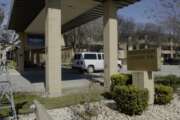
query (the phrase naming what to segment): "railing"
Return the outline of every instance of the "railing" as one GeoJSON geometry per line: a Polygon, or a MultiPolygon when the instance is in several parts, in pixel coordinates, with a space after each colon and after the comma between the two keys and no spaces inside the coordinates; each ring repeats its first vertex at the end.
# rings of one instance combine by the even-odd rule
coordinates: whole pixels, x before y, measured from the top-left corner
{"type": "Polygon", "coordinates": [[[10,110],[12,114],[12,118],[13,120],[17,120],[17,116],[14,102],[13,92],[11,84],[9,78],[9,72],[7,66],[7,64],[1,63],[0,66],[0,77],[2,78],[4,77],[3,81],[1,78],[0,83],[0,111],[5,110],[3,109],[8,109],[10,110]],[[3,100],[8,100],[6,101],[3,100]],[[6,104],[7,103],[9,104],[6,104]]]}

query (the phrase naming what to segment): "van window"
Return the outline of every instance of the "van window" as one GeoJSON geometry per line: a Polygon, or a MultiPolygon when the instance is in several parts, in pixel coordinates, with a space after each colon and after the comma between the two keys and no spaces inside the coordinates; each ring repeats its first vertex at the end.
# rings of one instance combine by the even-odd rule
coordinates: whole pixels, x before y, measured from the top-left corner
{"type": "Polygon", "coordinates": [[[81,59],[81,54],[75,54],[74,59],[76,60],[81,59]]]}
{"type": "Polygon", "coordinates": [[[84,59],[97,59],[96,54],[84,54],[84,59]]]}
{"type": "Polygon", "coordinates": [[[104,59],[104,54],[102,54],[102,59],[104,59]]]}
{"type": "Polygon", "coordinates": [[[101,60],[102,58],[101,54],[98,54],[98,59],[101,60]]]}

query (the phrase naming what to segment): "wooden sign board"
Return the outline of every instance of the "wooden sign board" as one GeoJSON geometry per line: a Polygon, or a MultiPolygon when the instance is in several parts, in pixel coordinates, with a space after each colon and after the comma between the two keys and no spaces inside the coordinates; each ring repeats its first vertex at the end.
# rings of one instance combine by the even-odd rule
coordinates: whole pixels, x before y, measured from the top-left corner
{"type": "Polygon", "coordinates": [[[127,66],[128,70],[135,71],[156,71],[160,70],[160,66],[161,62],[160,63],[161,56],[160,49],[144,49],[142,50],[138,50],[128,51],[127,56],[127,66]]]}

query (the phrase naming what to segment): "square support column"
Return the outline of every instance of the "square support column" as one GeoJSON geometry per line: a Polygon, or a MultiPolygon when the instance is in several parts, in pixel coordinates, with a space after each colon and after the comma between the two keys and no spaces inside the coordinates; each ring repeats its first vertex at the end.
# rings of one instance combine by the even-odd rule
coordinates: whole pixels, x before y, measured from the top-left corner
{"type": "Polygon", "coordinates": [[[46,4],[47,6],[46,11],[47,13],[45,25],[45,35],[46,53],[46,92],[49,97],[56,97],[61,95],[61,56],[61,11],[60,7],[61,3],[61,0],[47,0],[46,4]]]}
{"type": "Polygon", "coordinates": [[[40,63],[40,52],[37,52],[36,55],[36,64],[39,65],[40,63]]]}
{"type": "Polygon", "coordinates": [[[152,72],[142,71],[138,71],[140,72],[134,72],[132,73],[133,81],[133,85],[134,85],[139,88],[143,89],[146,88],[149,92],[149,99],[148,104],[152,105],[154,102],[154,92],[155,94],[154,89],[154,78],[152,72]]]}
{"type": "Polygon", "coordinates": [[[30,56],[31,54],[30,58],[31,64],[34,64],[34,52],[31,48],[30,52],[31,50],[31,53],[30,56]]]}
{"type": "Polygon", "coordinates": [[[118,48],[117,50],[118,44],[118,25],[117,21],[116,14],[117,9],[113,0],[106,0],[104,3],[104,35],[104,80],[105,90],[109,91],[110,89],[111,80],[110,82],[111,76],[112,74],[117,73],[117,64],[118,48]]]}
{"type": "Polygon", "coordinates": [[[170,40],[170,58],[173,59],[174,57],[174,45],[173,40],[170,40]]]}
{"type": "Polygon", "coordinates": [[[25,44],[27,40],[27,34],[25,33],[19,33],[21,42],[20,45],[20,47],[17,52],[18,53],[17,58],[18,56],[17,63],[17,68],[20,73],[24,72],[24,67],[25,57],[24,59],[25,55],[24,56],[25,48],[25,44]]]}

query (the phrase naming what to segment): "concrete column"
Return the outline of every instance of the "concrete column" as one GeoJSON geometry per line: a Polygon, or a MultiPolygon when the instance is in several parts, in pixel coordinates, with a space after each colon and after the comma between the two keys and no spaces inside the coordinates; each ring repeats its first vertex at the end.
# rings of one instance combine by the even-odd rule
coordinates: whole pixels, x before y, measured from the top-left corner
{"type": "Polygon", "coordinates": [[[136,46],[136,50],[139,50],[140,48],[140,44],[137,43],[136,46]]]}
{"type": "Polygon", "coordinates": [[[173,40],[170,40],[170,58],[173,59],[174,57],[174,45],[173,40]]]}
{"type": "Polygon", "coordinates": [[[29,51],[26,50],[25,53],[25,60],[24,60],[26,64],[29,60],[29,51]]]}
{"type": "Polygon", "coordinates": [[[131,35],[130,37],[129,35],[127,45],[127,50],[130,50],[128,51],[133,50],[133,46],[132,39],[133,39],[131,35]]]}
{"type": "Polygon", "coordinates": [[[118,43],[118,25],[117,21],[116,14],[117,9],[113,0],[106,0],[104,3],[104,36],[104,69],[104,82],[105,88],[108,92],[110,89],[110,83],[111,85],[110,79],[112,74],[117,73],[117,63],[118,49],[117,51],[118,43]]]}
{"type": "Polygon", "coordinates": [[[40,53],[38,51],[36,54],[36,64],[39,65],[40,63],[40,53]]]}
{"type": "Polygon", "coordinates": [[[34,65],[34,52],[35,51],[31,50],[31,56],[30,57],[31,61],[30,59],[32,65],[33,63],[34,65]]]}
{"type": "Polygon", "coordinates": [[[26,56],[25,60],[28,64],[30,60],[30,51],[28,49],[26,52],[26,56]]]}
{"type": "Polygon", "coordinates": [[[149,93],[149,99],[148,103],[151,104],[155,103],[154,102],[154,79],[152,73],[153,72],[149,72],[142,71],[138,72],[134,72],[132,73],[133,81],[133,85],[137,86],[137,87],[142,89],[144,88],[148,89],[149,93]]]}
{"type": "Polygon", "coordinates": [[[24,56],[25,48],[25,42],[27,39],[27,35],[24,33],[19,33],[21,42],[20,45],[20,47],[17,52],[18,53],[17,58],[18,56],[17,63],[17,67],[18,71],[22,73],[23,71],[24,73],[24,60],[25,54],[24,56]]]}
{"type": "Polygon", "coordinates": [[[46,53],[46,92],[49,97],[56,97],[61,95],[61,56],[61,17],[61,10],[60,8],[61,4],[61,0],[47,0],[46,3],[46,13],[47,11],[45,26],[45,35],[46,53]]]}
{"type": "Polygon", "coordinates": [[[145,44],[145,49],[148,49],[148,44],[145,44]]]}
{"type": "Polygon", "coordinates": [[[131,44],[128,45],[128,49],[129,51],[133,50],[133,45],[131,44]]]}
{"type": "Polygon", "coordinates": [[[35,65],[37,65],[37,51],[35,51],[33,55],[34,57],[33,58],[35,59],[33,60],[35,65]]]}
{"type": "Polygon", "coordinates": [[[162,51],[162,45],[160,43],[158,46],[159,51],[160,49],[161,59],[161,64],[164,64],[164,57],[162,53],[163,49],[162,51]]]}

